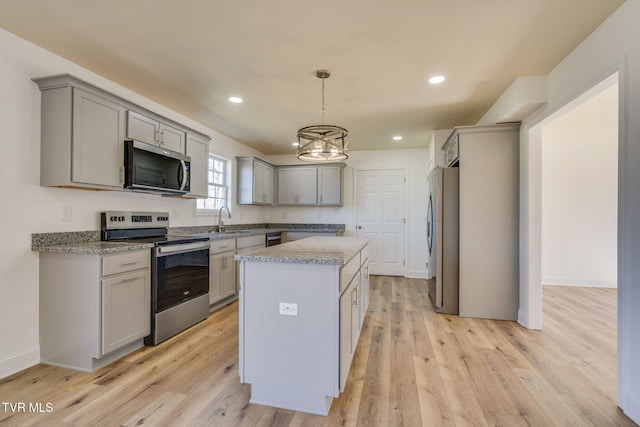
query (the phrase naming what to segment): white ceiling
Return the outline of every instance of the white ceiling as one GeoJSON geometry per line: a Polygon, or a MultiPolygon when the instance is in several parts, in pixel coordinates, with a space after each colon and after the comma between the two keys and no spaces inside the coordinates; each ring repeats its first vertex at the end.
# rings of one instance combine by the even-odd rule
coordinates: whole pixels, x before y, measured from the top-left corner
{"type": "Polygon", "coordinates": [[[332,71],[325,85],[326,101],[325,122],[348,128],[351,150],[427,147],[432,130],[475,124],[516,77],[546,74],[621,4],[624,0],[394,0],[328,0],[321,2],[298,0],[244,1],[188,0],[0,0],[0,27],[13,33],[266,154],[292,154],[297,128],[320,123],[321,82],[314,74],[320,67],[332,71]],[[430,86],[426,80],[437,73],[448,79],[439,86],[430,86]],[[234,94],[245,99],[242,104],[230,104],[227,99],[234,94]],[[394,135],[403,135],[401,142],[392,141],[394,135]]]}

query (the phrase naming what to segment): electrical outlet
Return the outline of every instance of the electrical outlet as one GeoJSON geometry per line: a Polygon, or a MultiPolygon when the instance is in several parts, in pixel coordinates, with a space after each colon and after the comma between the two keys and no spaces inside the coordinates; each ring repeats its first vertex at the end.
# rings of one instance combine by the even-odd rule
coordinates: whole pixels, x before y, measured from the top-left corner
{"type": "Polygon", "coordinates": [[[279,303],[279,314],[282,315],[297,316],[298,314],[298,305],[295,303],[279,303]]]}
{"type": "Polygon", "coordinates": [[[72,206],[68,205],[63,205],[62,210],[61,221],[68,222],[72,221],[72,206]]]}

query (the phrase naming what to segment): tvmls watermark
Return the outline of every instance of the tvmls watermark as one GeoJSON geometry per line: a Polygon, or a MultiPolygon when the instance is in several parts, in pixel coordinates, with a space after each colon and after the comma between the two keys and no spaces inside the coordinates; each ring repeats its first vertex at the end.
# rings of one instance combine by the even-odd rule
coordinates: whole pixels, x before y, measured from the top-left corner
{"type": "Polygon", "coordinates": [[[1,402],[2,408],[5,413],[50,413],[54,411],[53,403],[49,402],[1,402]]]}

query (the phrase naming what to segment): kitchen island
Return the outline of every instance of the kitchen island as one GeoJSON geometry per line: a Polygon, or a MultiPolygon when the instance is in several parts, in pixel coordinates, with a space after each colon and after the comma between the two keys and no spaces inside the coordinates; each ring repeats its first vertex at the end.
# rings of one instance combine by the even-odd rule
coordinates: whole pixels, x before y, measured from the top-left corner
{"type": "Polygon", "coordinates": [[[366,240],[352,237],[312,237],[235,256],[240,262],[240,303],[239,370],[241,382],[251,384],[251,402],[282,408],[324,415],[328,413],[333,397],[338,397],[344,387],[368,304],[368,245],[366,240]]]}

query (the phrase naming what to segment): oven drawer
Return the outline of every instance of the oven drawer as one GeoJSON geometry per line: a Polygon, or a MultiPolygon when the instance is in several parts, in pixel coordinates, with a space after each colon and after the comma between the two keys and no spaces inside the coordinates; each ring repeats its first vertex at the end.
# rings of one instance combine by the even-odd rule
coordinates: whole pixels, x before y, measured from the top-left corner
{"type": "Polygon", "coordinates": [[[107,276],[150,267],[150,252],[147,248],[143,250],[127,252],[113,255],[106,255],[101,258],[101,276],[107,276]]]}

